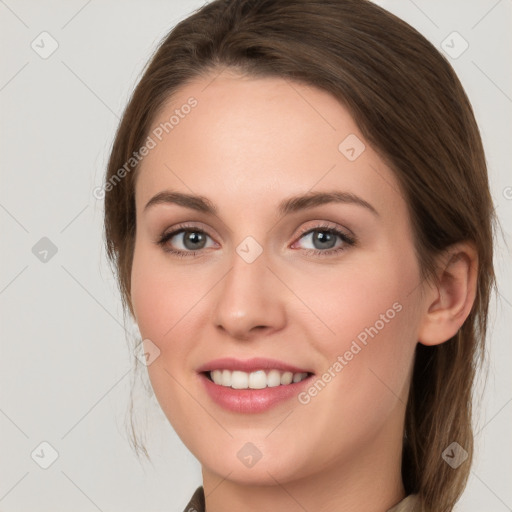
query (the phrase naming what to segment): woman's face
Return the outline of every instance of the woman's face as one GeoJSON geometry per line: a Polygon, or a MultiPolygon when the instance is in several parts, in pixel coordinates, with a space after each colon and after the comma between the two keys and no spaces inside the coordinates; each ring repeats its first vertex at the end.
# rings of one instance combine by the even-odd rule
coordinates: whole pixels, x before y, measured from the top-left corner
{"type": "Polygon", "coordinates": [[[421,320],[421,285],[409,214],[395,176],[365,140],[348,111],[325,91],[276,78],[254,79],[226,72],[195,81],[180,90],[154,121],[136,185],[136,238],[131,285],[133,307],[141,333],[153,355],[147,368],[158,402],[179,436],[207,471],[239,482],[275,484],[347,467],[351,470],[400,458],[403,420],[415,345],[421,320]]]}

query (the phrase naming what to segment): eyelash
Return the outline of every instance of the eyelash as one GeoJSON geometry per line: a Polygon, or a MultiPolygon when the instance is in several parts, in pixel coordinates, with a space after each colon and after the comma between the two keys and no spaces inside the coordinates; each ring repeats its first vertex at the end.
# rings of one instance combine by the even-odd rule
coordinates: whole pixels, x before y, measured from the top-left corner
{"type": "MultiPolygon", "coordinates": [[[[356,238],[345,233],[329,225],[323,224],[311,228],[307,228],[301,231],[298,240],[310,233],[316,231],[327,232],[338,236],[345,244],[335,249],[320,250],[316,249],[305,249],[307,254],[323,257],[334,256],[346,250],[347,246],[355,246],[357,242],[356,238]]],[[[177,228],[171,232],[162,234],[156,242],[156,244],[162,247],[164,251],[178,257],[188,257],[195,256],[204,250],[188,251],[177,250],[169,248],[165,248],[165,244],[176,235],[181,233],[194,232],[203,234],[209,236],[207,232],[197,227],[185,224],[179,224],[177,228]]]]}

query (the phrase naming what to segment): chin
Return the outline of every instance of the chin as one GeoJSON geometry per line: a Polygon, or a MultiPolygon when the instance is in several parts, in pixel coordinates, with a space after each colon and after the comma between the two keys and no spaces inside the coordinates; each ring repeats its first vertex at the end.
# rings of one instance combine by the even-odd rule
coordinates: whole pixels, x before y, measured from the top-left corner
{"type": "Polygon", "coordinates": [[[297,445],[291,441],[289,447],[274,446],[268,441],[263,440],[268,432],[261,436],[261,441],[256,440],[256,436],[253,437],[254,442],[243,440],[241,436],[224,443],[214,440],[200,446],[187,446],[205,469],[231,481],[241,484],[252,485],[276,485],[276,481],[283,483],[304,477],[311,472],[312,464],[312,454],[297,451],[297,445]]]}

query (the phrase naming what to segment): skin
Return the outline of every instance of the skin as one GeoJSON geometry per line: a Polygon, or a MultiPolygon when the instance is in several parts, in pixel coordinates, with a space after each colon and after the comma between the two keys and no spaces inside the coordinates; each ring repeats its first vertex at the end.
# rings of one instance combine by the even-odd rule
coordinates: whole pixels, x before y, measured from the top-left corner
{"type": "MultiPolygon", "coordinates": [[[[147,368],[157,399],[172,426],[201,464],[208,512],[286,510],[385,512],[405,496],[400,473],[403,424],[415,345],[419,342],[434,345],[452,337],[468,315],[475,293],[475,255],[470,245],[459,244],[440,258],[439,285],[421,282],[407,205],[394,174],[365,140],[347,109],[325,91],[276,78],[252,78],[225,69],[221,75],[213,74],[196,80],[176,92],[154,121],[154,127],[165,121],[193,95],[199,103],[143,160],[136,182],[137,227],[131,286],[132,305],[143,339],[150,339],[161,353],[147,368]],[[228,356],[243,359],[259,356],[279,359],[314,372],[320,378],[366,327],[372,326],[397,302],[402,308],[307,405],[293,398],[263,413],[245,415],[221,409],[205,392],[195,369],[214,358],[228,356]],[[349,192],[369,202],[378,213],[353,203],[331,203],[281,216],[277,210],[279,201],[297,194],[334,190],[349,192]],[[183,221],[208,233],[206,244],[198,255],[180,258],[164,251],[155,241],[183,221]],[[327,250],[299,230],[326,224],[356,236],[358,242],[339,253],[325,256],[311,254],[309,249],[327,250]],[[149,199],[164,189],[205,196],[219,208],[215,216],[174,204],[159,204],[144,210],[149,199]],[[350,161],[337,148],[349,134],[355,134],[367,147],[356,160],[350,161]],[[247,263],[235,250],[248,235],[254,238],[264,251],[253,263],[247,263]],[[242,464],[236,453],[249,441],[261,451],[262,457],[251,469],[242,464]]],[[[187,251],[183,235],[177,234],[166,246],[187,251]]],[[[337,236],[336,248],[344,244],[337,236]]]]}

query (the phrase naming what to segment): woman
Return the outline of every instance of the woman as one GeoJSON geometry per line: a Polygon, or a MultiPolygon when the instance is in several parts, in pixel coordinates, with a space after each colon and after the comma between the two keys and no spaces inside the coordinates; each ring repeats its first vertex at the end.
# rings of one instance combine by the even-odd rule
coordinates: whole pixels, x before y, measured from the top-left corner
{"type": "Polygon", "coordinates": [[[427,40],[404,22],[367,0],[214,0],[178,24],[162,42],[137,86],[120,123],[109,162],[105,186],[105,230],[108,254],[117,270],[122,299],[141,332],[150,380],[159,404],[181,439],[202,464],[203,481],[185,510],[280,510],[450,511],[464,489],[472,458],[471,395],[475,369],[485,337],[489,298],[493,284],[493,213],[483,149],[471,106],[451,66],[427,40]]]}

